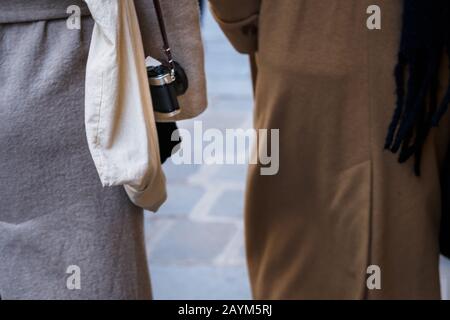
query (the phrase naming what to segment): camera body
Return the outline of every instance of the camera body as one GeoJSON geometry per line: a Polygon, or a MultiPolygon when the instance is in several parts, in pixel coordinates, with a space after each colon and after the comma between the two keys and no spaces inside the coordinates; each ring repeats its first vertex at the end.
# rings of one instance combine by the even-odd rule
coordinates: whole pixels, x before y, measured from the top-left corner
{"type": "Polygon", "coordinates": [[[156,121],[167,121],[169,120],[181,112],[181,109],[177,97],[182,95],[187,91],[188,85],[187,77],[183,69],[177,62],[173,63],[176,68],[172,69],[164,65],[153,66],[147,67],[147,71],[154,110],[156,121]]]}

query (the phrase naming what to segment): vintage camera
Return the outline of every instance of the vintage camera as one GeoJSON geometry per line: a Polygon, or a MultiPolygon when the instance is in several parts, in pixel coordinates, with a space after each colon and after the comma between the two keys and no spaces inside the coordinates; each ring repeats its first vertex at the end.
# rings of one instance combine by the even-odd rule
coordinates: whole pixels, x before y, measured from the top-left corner
{"type": "Polygon", "coordinates": [[[181,112],[178,97],[184,94],[188,88],[188,79],[184,70],[178,62],[174,62],[170,67],[166,65],[151,66],[147,67],[147,73],[149,81],[153,105],[155,116],[157,121],[163,121],[168,120],[181,112]]]}

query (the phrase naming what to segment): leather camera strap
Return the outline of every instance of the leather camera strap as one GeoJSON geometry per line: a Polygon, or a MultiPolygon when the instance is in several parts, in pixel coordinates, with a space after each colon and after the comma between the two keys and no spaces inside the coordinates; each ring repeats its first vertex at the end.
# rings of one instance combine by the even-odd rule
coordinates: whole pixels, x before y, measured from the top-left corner
{"type": "Polygon", "coordinates": [[[163,48],[168,60],[169,65],[170,63],[171,70],[174,76],[175,70],[175,66],[174,61],[172,55],[171,49],[168,38],[166,30],[166,27],[160,2],[159,0],[153,0],[156,13],[160,30],[163,42],[163,48]]]}

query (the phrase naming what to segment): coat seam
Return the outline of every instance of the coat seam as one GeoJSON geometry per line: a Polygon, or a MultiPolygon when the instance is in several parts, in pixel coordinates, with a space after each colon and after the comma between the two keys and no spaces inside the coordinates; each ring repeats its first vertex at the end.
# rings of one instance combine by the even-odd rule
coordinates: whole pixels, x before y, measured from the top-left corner
{"type": "MultiPolygon", "coordinates": [[[[370,165],[369,170],[369,193],[368,216],[368,230],[367,249],[366,268],[372,264],[373,230],[373,216],[374,212],[373,208],[374,202],[373,200],[374,196],[374,178],[373,155],[373,145],[374,141],[373,136],[373,110],[372,87],[372,81],[371,46],[370,31],[366,31],[367,35],[366,39],[367,41],[366,51],[367,57],[367,80],[368,108],[368,142],[369,147],[368,149],[370,165]]],[[[364,283],[363,298],[365,299],[369,299],[369,291],[365,280],[364,283]]],[[[368,275],[365,273],[364,281],[368,275]]]]}

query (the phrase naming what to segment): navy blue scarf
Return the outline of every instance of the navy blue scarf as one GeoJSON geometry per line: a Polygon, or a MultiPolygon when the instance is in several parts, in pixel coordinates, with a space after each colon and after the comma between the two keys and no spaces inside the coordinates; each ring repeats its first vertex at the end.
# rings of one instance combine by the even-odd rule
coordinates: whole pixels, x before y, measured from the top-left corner
{"type": "Polygon", "coordinates": [[[437,126],[448,108],[450,101],[450,87],[448,83],[443,85],[449,88],[440,102],[437,96],[440,78],[440,72],[444,54],[450,55],[450,0],[404,0],[403,22],[400,49],[398,55],[398,63],[395,70],[397,102],[394,114],[386,140],[385,148],[399,155],[399,162],[404,163],[413,156],[415,160],[414,170],[417,176],[421,174],[421,153],[423,145],[432,127],[437,126]]]}

